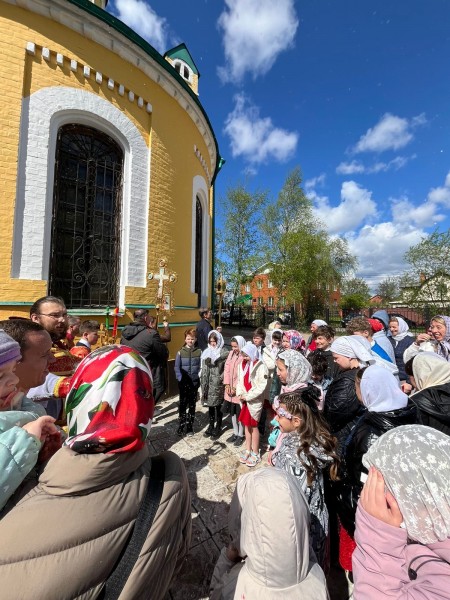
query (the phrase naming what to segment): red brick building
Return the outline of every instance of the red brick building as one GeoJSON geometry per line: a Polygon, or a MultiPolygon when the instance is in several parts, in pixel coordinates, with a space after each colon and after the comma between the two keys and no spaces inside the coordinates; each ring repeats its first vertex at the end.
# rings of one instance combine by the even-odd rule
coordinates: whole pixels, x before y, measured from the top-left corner
{"type": "MultiPolygon", "coordinates": [[[[271,269],[270,264],[265,264],[255,271],[247,283],[241,285],[241,296],[246,296],[251,295],[251,299],[248,299],[245,303],[249,305],[258,306],[264,306],[267,308],[274,306],[278,307],[286,305],[286,300],[284,296],[280,296],[270,277],[271,269]]],[[[334,310],[338,310],[341,297],[340,289],[337,286],[336,289],[328,289],[328,307],[334,310]]]]}

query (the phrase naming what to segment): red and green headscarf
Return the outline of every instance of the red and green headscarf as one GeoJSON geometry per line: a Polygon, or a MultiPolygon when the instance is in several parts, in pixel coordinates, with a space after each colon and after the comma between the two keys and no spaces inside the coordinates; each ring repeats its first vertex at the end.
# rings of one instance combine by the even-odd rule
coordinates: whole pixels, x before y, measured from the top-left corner
{"type": "Polygon", "coordinates": [[[66,408],[68,428],[68,437],[65,444],[77,452],[81,453],[138,451],[143,447],[150,430],[154,411],[154,401],[152,391],[152,376],[147,363],[137,352],[125,346],[114,345],[102,347],[91,353],[81,362],[72,379],[71,387],[66,399],[66,408]]]}

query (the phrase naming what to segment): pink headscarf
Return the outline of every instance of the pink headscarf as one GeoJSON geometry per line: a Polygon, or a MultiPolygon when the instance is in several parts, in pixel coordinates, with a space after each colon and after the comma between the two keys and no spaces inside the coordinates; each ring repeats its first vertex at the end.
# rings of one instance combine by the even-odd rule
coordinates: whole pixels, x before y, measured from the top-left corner
{"type": "Polygon", "coordinates": [[[306,345],[305,341],[303,338],[302,334],[295,330],[288,330],[282,333],[284,338],[285,336],[288,340],[290,345],[290,349],[303,351],[306,345]]]}

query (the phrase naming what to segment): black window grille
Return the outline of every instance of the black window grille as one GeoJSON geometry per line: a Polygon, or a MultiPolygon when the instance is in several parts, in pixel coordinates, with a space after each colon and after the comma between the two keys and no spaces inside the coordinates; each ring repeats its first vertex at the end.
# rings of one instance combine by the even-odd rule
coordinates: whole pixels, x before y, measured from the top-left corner
{"type": "Polygon", "coordinates": [[[196,215],[195,238],[195,293],[197,294],[198,298],[197,302],[199,307],[201,306],[202,280],[202,265],[203,243],[203,211],[200,199],[197,196],[196,201],[196,215]]]}
{"type": "Polygon", "coordinates": [[[122,191],[123,151],[111,137],[93,128],[77,124],[70,124],[59,128],[56,153],[49,288],[49,294],[63,297],[67,306],[71,308],[117,306],[119,297],[120,261],[120,234],[122,191]]]}

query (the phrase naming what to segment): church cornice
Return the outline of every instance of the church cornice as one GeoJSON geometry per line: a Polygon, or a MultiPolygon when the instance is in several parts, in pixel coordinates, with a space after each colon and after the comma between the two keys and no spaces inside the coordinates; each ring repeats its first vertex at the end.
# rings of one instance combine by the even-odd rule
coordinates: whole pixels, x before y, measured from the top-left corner
{"type": "Polygon", "coordinates": [[[5,2],[53,20],[97,43],[113,52],[139,69],[148,77],[165,90],[187,112],[202,136],[211,156],[212,182],[218,173],[220,160],[217,141],[209,119],[197,96],[159,52],[135,32],[114,16],[87,0],[2,0],[5,2]],[[104,27],[99,26],[103,23],[104,27]]]}

